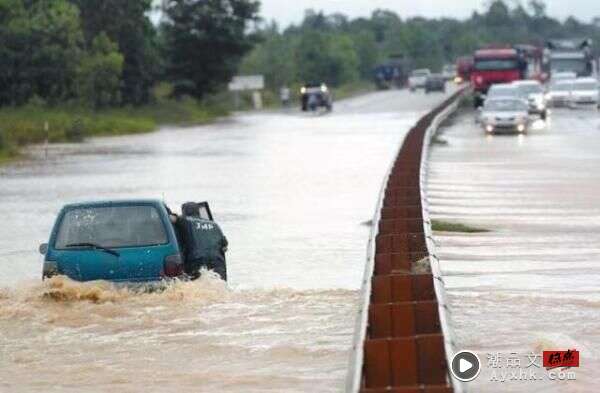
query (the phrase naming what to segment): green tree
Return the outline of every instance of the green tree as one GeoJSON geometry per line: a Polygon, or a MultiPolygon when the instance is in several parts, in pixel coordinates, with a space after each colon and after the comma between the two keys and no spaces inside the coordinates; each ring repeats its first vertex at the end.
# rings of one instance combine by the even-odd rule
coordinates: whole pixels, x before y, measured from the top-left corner
{"type": "Polygon", "coordinates": [[[89,52],[82,60],[78,70],[78,92],[80,97],[89,105],[97,109],[116,105],[120,103],[120,81],[124,63],[124,57],[118,50],[117,44],[116,46],[105,33],[101,33],[94,39],[89,52]]]}
{"type": "Polygon", "coordinates": [[[261,74],[265,76],[267,86],[273,90],[277,90],[284,85],[288,85],[296,81],[297,67],[294,59],[295,39],[289,39],[280,35],[276,25],[271,25],[266,32],[262,33],[262,42],[255,47],[249,55],[245,57],[240,67],[240,71],[245,74],[261,74]]]}
{"type": "Polygon", "coordinates": [[[156,30],[147,16],[152,7],[152,0],[69,0],[80,8],[84,31],[88,48],[92,46],[94,41],[99,34],[106,33],[110,39],[118,44],[118,49],[124,56],[124,61],[122,77],[121,94],[123,103],[136,105],[148,103],[151,99],[151,90],[160,75],[160,58],[158,52],[156,36],[156,30]]]}
{"type": "Polygon", "coordinates": [[[297,63],[300,65],[299,70],[299,79],[305,82],[318,82],[323,81],[335,86],[345,83],[354,81],[358,79],[359,60],[353,42],[349,37],[344,35],[336,36],[315,31],[309,31],[302,35],[296,51],[297,63]]]}
{"type": "Polygon", "coordinates": [[[361,31],[352,35],[352,39],[358,60],[360,77],[364,79],[370,79],[374,68],[381,59],[380,52],[376,40],[375,35],[372,31],[368,31],[361,31]]]}
{"type": "Polygon", "coordinates": [[[25,103],[35,95],[53,104],[73,96],[73,84],[77,66],[77,61],[82,51],[82,38],[78,10],[65,0],[38,0],[25,2],[21,0],[0,0],[0,105],[19,105],[25,103]]]}
{"type": "Polygon", "coordinates": [[[189,95],[199,99],[212,92],[216,91],[218,87],[229,81],[236,72],[242,57],[251,50],[256,41],[256,35],[248,33],[249,24],[258,19],[259,2],[251,0],[171,0],[165,10],[168,20],[164,26],[167,63],[166,70],[169,79],[173,84],[173,93],[175,97],[189,95]]]}

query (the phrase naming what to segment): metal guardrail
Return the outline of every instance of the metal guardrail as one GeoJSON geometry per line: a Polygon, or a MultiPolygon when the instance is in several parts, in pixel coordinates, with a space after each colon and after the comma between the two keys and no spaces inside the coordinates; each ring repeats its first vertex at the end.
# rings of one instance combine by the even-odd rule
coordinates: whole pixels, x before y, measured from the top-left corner
{"type": "MultiPolygon", "coordinates": [[[[423,213],[424,227],[428,252],[430,256],[430,261],[434,278],[434,286],[439,307],[439,314],[444,340],[447,361],[449,366],[456,352],[456,347],[454,339],[455,335],[452,328],[450,312],[447,306],[445,284],[443,279],[440,261],[436,254],[436,244],[433,236],[432,225],[429,213],[429,203],[427,193],[427,186],[429,167],[429,158],[431,143],[442,123],[458,109],[460,95],[449,106],[436,116],[427,130],[425,135],[421,163],[421,194],[423,213]]],[[[465,393],[464,384],[449,375],[449,379],[453,388],[455,393],[465,393]]]]}
{"type": "MultiPolygon", "coordinates": [[[[435,294],[437,298],[441,329],[444,337],[444,346],[448,365],[455,353],[452,329],[446,303],[445,290],[439,260],[436,255],[436,246],[432,235],[431,222],[429,216],[429,208],[426,190],[428,169],[427,160],[432,139],[439,128],[440,124],[456,111],[464,90],[461,90],[424,118],[436,112],[440,112],[432,120],[427,129],[424,136],[420,170],[420,188],[423,212],[424,230],[427,248],[430,258],[434,283],[435,294]]],[[[372,290],[372,282],[375,270],[376,240],[379,233],[379,226],[387,186],[395,164],[393,161],[387,172],[380,191],[368,244],[365,271],[362,286],[358,317],[356,323],[355,333],[347,378],[345,392],[350,393],[359,393],[362,387],[363,375],[363,368],[365,361],[364,344],[367,338],[369,319],[369,312],[372,290]]],[[[464,393],[463,385],[448,374],[448,382],[456,393],[464,393]]],[[[402,149],[401,144],[397,158],[402,149]]]]}

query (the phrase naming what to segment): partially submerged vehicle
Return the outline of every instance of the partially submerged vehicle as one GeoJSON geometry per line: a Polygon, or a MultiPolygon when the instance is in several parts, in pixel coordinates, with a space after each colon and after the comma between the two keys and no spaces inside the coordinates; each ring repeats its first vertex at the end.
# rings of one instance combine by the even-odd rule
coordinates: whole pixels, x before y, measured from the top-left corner
{"type": "Polygon", "coordinates": [[[315,111],[320,108],[324,108],[330,112],[333,108],[333,98],[330,90],[325,83],[308,83],[301,87],[300,93],[301,95],[301,105],[302,111],[315,111]]]}
{"type": "Polygon", "coordinates": [[[527,102],[518,98],[503,97],[504,98],[487,99],[481,109],[480,117],[482,125],[485,131],[490,134],[495,133],[512,132],[523,133],[527,132],[529,125],[529,107],[527,102]]]}
{"type": "Polygon", "coordinates": [[[114,282],[142,283],[155,282],[171,279],[197,279],[203,270],[211,270],[220,275],[223,280],[227,279],[225,256],[227,249],[227,240],[219,227],[214,221],[208,203],[188,203],[183,206],[181,216],[175,215],[163,202],[156,200],[132,200],[128,201],[112,201],[72,204],[65,206],[57,218],[48,243],[40,245],[40,253],[44,255],[43,272],[44,280],[60,274],[76,281],[89,281],[104,280],[114,282]]]}

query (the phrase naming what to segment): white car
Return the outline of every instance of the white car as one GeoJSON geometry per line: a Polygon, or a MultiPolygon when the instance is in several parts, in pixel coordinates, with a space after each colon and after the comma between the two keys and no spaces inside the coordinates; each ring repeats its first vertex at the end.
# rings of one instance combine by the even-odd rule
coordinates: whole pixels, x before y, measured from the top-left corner
{"type": "Polygon", "coordinates": [[[529,125],[529,106],[523,99],[506,97],[500,98],[487,99],[482,107],[480,116],[483,129],[489,134],[507,132],[512,132],[523,133],[527,132],[529,125]]]}
{"type": "MultiPolygon", "coordinates": [[[[517,87],[511,84],[493,84],[489,89],[486,95],[482,98],[484,98],[483,106],[488,100],[492,100],[502,98],[513,98],[517,99],[521,98],[517,87]]],[[[474,122],[478,123],[482,123],[481,113],[481,109],[476,117],[474,122]]]]}
{"type": "Polygon", "coordinates": [[[570,98],[573,84],[575,80],[557,80],[559,81],[552,82],[549,87],[546,95],[546,99],[549,105],[553,107],[557,107],[566,106],[570,102],[570,98]]]}
{"type": "Polygon", "coordinates": [[[562,80],[572,80],[577,78],[577,74],[573,72],[553,72],[551,75],[551,80],[552,82],[556,82],[562,80]]]}
{"type": "Polygon", "coordinates": [[[535,114],[540,116],[544,121],[547,117],[547,103],[544,88],[540,82],[535,80],[514,81],[512,85],[516,86],[519,91],[521,97],[528,102],[530,114],[535,114]]]}
{"type": "Polygon", "coordinates": [[[426,83],[428,78],[431,74],[431,71],[428,69],[417,69],[412,72],[408,82],[410,91],[415,91],[419,88],[425,88],[426,83]]]}
{"type": "Polygon", "coordinates": [[[598,107],[600,92],[600,87],[598,81],[593,78],[580,78],[575,80],[572,84],[571,95],[570,93],[568,104],[571,107],[585,106],[598,107]]]}
{"type": "Polygon", "coordinates": [[[489,89],[485,97],[486,100],[504,97],[509,98],[520,98],[521,95],[517,86],[512,84],[493,84],[489,89]]]}

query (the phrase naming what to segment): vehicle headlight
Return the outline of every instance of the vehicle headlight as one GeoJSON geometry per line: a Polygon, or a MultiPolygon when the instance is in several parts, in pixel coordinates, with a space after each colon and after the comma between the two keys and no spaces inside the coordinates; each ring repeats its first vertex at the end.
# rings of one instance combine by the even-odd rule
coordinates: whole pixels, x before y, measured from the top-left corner
{"type": "Polygon", "coordinates": [[[328,89],[326,85],[322,85],[321,87],[321,91],[324,93],[325,93],[329,90],[328,89]]]}
{"type": "Polygon", "coordinates": [[[300,91],[302,93],[300,94],[305,94],[307,90],[306,89],[305,87],[302,87],[300,91]]]}

